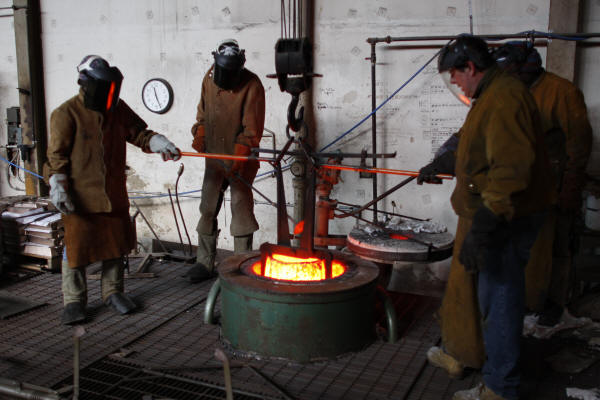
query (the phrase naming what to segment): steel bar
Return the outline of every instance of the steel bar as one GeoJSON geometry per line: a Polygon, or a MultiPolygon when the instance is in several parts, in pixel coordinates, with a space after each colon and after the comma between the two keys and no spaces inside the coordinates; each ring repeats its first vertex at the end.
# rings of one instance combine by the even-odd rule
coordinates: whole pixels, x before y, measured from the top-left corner
{"type": "MultiPolygon", "coordinates": [[[[323,158],[364,158],[393,158],[396,156],[396,152],[390,153],[379,153],[375,154],[371,153],[357,153],[335,152],[316,152],[310,155],[314,157],[323,158]]],[[[279,154],[283,152],[282,150],[275,150],[260,148],[253,148],[252,151],[254,153],[260,153],[279,154]]],[[[300,155],[304,155],[304,153],[300,151],[296,150],[292,150],[284,153],[287,155],[293,156],[300,155]]]]}
{"type": "MultiPolygon", "coordinates": [[[[392,212],[385,211],[379,210],[379,213],[405,218],[418,221],[429,221],[430,219],[431,218],[424,219],[405,215],[392,212]]],[[[336,200],[337,203],[346,206],[354,208],[361,207],[361,206],[336,200]]],[[[364,211],[372,211],[372,209],[368,208],[364,211]]],[[[345,212],[339,208],[336,208],[340,211],[345,212]]]]}
{"type": "Polygon", "coordinates": [[[295,400],[295,398],[291,396],[287,393],[278,385],[271,379],[263,373],[256,368],[250,365],[247,365],[248,369],[249,369],[255,374],[260,377],[270,385],[280,394],[287,400],[295,400]]]}
{"type": "Polygon", "coordinates": [[[226,160],[241,161],[245,161],[254,160],[264,162],[271,162],[274,160],[270,158],[266,158],[251,156],[244,156],[234,155],[215,153],[209,153],[187,152],[181,152],[181,156],[188,157],[196,157],[213,159],[226,160]]]}
{"type": "MultiPolygon", "coordinates": [[[[372,152],[377,154],[377,132],[376,113],[375,111],[377,107],[376,90],[376,43],[370,43],[371,51],[370,61],[371,63],[371,86],[372,90],[371,97],[372,117],[371,115],[372,129],[372,152]]],[[[372,178],[372,199],[375,200],[377,197],[378,182],[377,175],[373,173],[372,178]]],[[[373,221],[377,222],[377,215],[378,211],[377,202],[374,201],[373,206],[373,221]]],[[[377,159],[372,157],[372,167],[377,168],[377,159]]]]}
{"type": "Polygon", "coordinates": [[[189,247],[189,254],[191,257],[192,253],[192,246],[190,237],[187,228],[185,221],[180,205],[178,191],[178,186],[180,178],[184,170],[184,165],[182,162],[179,168],[175,186],[175,193],[176,201],[184,229],[188,241],[189,247]]]}
{"type": "Polygon", "coordinates": [[[411,176],[406,179],[382,194],[375,199],[369,202],[358,209],[351,212],[340,214],[342,215],[336,215],[337,218],[342,218],[355,215],[363,211],[375,203],[386,197],[390,194],[404,186],[416,178],[416,176],[411,176]]]}
{"type": "Polygon", "coordinates": [[[185,247],[183,242],[179,225],[176,213],[172,196],[170,188],[168,188],[168,193],[171,206],[173,215],[175,221],[176,227],[178,234],[179,240],[181,245],[181,249],[184,254],[187,254],[185,250],[185,247]]]}
{"type": "Polygon", "coordinates": [[[225,386],[226,392],[226,400],[233,400],[233,394],[231,378],[231,373],[230,369],[229,360],[224,352],[220,348],[216,348],[214,353],[215,357],[223,363],[224,377],[225,386]]]}
{"type": "Polygon", "coordinates": [[[60,396],[55,392],[49,389],[16,381],[4,379],[0,378],[0,394],[6,395],[12,398],[25,399],[54,400],[59,400],[60,396]]]}
{"type": "MultiPolygon", "coordinates": [[[[334,164],[321,164],[318,166],[327,169],[341,170],[361,172],[377,173],[415,177],[419,176],[419,171],[401,170],[382,168],[371,168],[367,167],[353,166],[334,164]]],[[[453,175],[445,174],[439,174],[435,176],[440,179],[447,179],[451,180],[455,177],[453,175]]]]}

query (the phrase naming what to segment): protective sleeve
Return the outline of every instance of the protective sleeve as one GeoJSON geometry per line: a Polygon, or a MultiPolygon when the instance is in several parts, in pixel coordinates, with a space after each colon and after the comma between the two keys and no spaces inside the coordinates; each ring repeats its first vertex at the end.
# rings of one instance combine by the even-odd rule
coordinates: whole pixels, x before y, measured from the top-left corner
{"type": "Polygon", "coordinates": [[[436,152],[434,156],[434,159],[439,157],[445,153],[449,151],[455,154],[456,154],[457,149],[460,136],[460,131],[456,132],[449,137],[440,147],[436,152]]]}
{"type": "Polygon", "coordinates": [[[76,131],[76,125],[74,120],[70,114],[60,108],[53,111],[50,118],[50,136],[47,151],[47,161],[44,166],[44,178],[46,183],[49,184],[49,179],[52,174],[64,174],[70,177],[70,156],[76,131]]]}
{"type": "Polygon", "coordinates": [[[257,78],[251,80],[249,89],[243,105],[243,112],[242,123],[243,131],[236,137],[236,143],[250,147],[258,147],[260,141],[263,133],[265,116],[265,92],[260,80],[257,78]]]}
{"type": "Polygon", "coordinates": [[[504,217],[508,220],[512,219],[515,210],[512,200],[512,195],[524,190],[529,184],[531,177],[531,169],[535,160],[535,123],[533,119],[533,113],[527,111],[527,107],[522,107],[523,102],[507,101],[508,105],[502,105],[502,99],[499,99],[500,105],[491,110],[485,126],[485,149],[489,167],[486,186],[481,194],[485,205],[493,211],[495,215],[504,217]]]}
{"type": "Polygon", "coordinates": [[[152,153],[149,144],[151,137],[157,134],[157,133],[151,130],[147,129],[147,125],[123,100],[119,100],[118,117],[125,128],[126,132],[126,141],[142,149],[143,152],[148,153],[152,153]]]}

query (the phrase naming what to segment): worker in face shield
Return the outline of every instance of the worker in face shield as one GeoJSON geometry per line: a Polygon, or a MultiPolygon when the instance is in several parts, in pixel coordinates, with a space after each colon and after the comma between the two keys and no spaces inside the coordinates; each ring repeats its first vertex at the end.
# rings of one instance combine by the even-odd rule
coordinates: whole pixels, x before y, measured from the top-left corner
{"type": "MultiPolygon", "coordinates": [[[[234,39],[228,39],[221,42],[213,53],[215,63],[205,74],[202,84],[200,100],[197,109],[196,121],[191,130],[193,137],[192,147],[199,152],[244,156],[250,155],[251,147],[258,147],[263,132],[265,113],[265,98],[264,89],[259,78],[245,67],[245,53],[234,39]]],[[[234,252],[238,254],[252,250],[253,233],[258,229],[258,224],[254,215],[252,190],[248,185],[253,182],[259,167],[258,161],[238,161],[210,159],[206,158],[200,210],[200,219],[197,226],[198,244],[196,263],[188,271],[188,279],[193,283],[200,282],[214,275],[218,230],[217,217],[222,205],[225,190],[229,187],[231,195],[231,219],[230,232],[234,239],[234,252]]]]}
{"type": "Polygon", "coordinates": [[[454,171],[457,181],[451,200],[452,206],[459,217],[448,283],[439,313],[442,333],[442,347],[430,348],[428,358],[433,365],[444,368],[454,377],[461,376],[464,367],[483,368],[483,382],[472,389],[455,393],[453,399],[518,399],[519,378],[518,365],[524,306],[524,270],[530,249],[552,200],[551,185],[547,172],[549,165],[545,152],[537,107],[527,88],[517,79],[497,67],[485,41],[470,35],[461,35],[442,49],[438,61],[438,72],[447,74],[449,83],[458,87],[471,106],[459,134],[455,151],[454,171]]]}
{"type": "Polygon", "coordinates": [[[585,178],[585,169],[590,155],[592,144],[592,129],[587,116],[587,109],[582,92],[571,82],[543,69],[540,55],[531,43],[520,41],[507,43],[494,51],[494,57],[501,68],[514,74],[529,87],[540,112],[543,131],[553,171],[557,179],[556,184],[557,204],[549,215],[531,251],[531,257],[526,270],[527,309],[540,313],[538,324],[546,326],[556,325],[560,320],[568,298],[571,266],[578,235],[577,222],[581,220],[582,194],[585,178]]]}
{"type": "Polygon", "coordinates": [[[86,265],[97,262],[102,262],[101,289],[103,302],[121,314],[131,313],[137,306],[124,292],[124,256],[132,250],[136,243],[135,233],[129,214],[129,204],[126,187],[125,167],[127,142],[139,147],[146,153],[160,153],[164,161],[180,159],[180,150],[164,136],[148,129],[146,124],[119,96],[123,76],[117,67],[109,65],[107,61],[97,55],[85,56],[78,68],[79,94],[66,101],[52,112],[50,120],[50,135],[47,153],[48,162],[44,166],[44,176],[50,187],[50,200],[61,213],[65,231],[64,236],[66,253],[62,265],[62,288],[64,307],[62,322],[69,325],[84,322],[86,318],[85,308],[87,303],[86,265]]]}

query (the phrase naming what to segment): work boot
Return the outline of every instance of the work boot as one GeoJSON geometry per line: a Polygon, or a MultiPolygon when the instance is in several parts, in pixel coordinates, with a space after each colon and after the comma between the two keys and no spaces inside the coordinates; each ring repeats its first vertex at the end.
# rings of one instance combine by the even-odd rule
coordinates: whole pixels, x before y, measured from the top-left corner
{"type": "Polygon", "coordinates": [[[198,283],[211,278],[215,276],[214,272],[209,270],[204,264],[200,263],[195,263],[190,269],[187,274],[188,279],[192,283],[198,283]]]}
{"type": "Polygon", "coordinates": [[[234,236],[234,254],[241,254],[246,253],[252,251],[253,234],[248,234],[250,235],[240,236],[234,236]]]}
{"type": "Polygon", "coordinates": [[[125,294],[121,292],[116,292],[109,296],[105,302],[106,306],[111,306],[115,311],[122,315],[129,314],[137,308],[136,304],[125,294]]]}
{"type": "Polygon", "coordinates": [[[443,349],[439,347],[433,346],[428,350],[427,355],[428,361],[434,366],[446,370],[450,378],[454,379],[458,379],[462,378],[464,370],[464,366],[457,360],[453,357],[446,353],[443,349]]]}
{"type": "Polygon", "coordinates": [[[474,388],[457,392],[453,394],[452,400],[508,400],[501,396],[498,395],[482,383],[480,383],[474,387],[474,388]]]}
{"type": "Polygon", "coordinates": [[[69,303],[64,306],[62,318],[62,323],[65,325],[72,325],[84,322],[86,318],[85,307],[79,302],[72,302],[74,303],[69,303]]]}
{"type": "Polygon", "coordinates": [[[190,269],[186,275],[191,283],[198,283],[211,278],[215,276],[215,263],[218,232],[217,231],[210,235],[198,234],[198,242],[196,262],[190,269]]]}

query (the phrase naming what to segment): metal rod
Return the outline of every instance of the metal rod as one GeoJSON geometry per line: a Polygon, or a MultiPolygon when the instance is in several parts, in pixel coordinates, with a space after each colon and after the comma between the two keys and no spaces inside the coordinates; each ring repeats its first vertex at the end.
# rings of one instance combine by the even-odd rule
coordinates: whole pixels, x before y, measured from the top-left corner
{"type": "MultiPolygon", "coordinates": [[[[405,218],[418,221],[428,221],[431,219],[424,219],[410,216],[387,211],[379,210],[379,213],[405,218]]],[[[337,203],[343,205],[348,206],[354,208],[359,207],[361,206],[336,200],[337,203]]],[[[366,211],[371,211],[371,209],[367,208],[366,211]]],[[[338,210],[342,211],[341,209],[337,208],[338,210]]]]}
{"type": "Polygon", "coordinates": [[[336,215],[337,218],[342,218],[350,216],[354,216],[359,213],[371,206],[373,204],[379,201],[395,191],[399,189],[407,184],[416,178],[416,176],[411,176],[406,179],[382,194],[377,198],[364,205],[360,208],[351,212],[342,214],[340,215],[336,215]]]}
{"type": "Polygon", "coordinates": [[[233,394],[231,378],[231,373],[230,369],[229,360],[225,353],[220,348],[216,348],[214,354],[215,357],[223,363],[224,377],[225,386],[226,392],[226,400],[233,400],[233,394]]]}
{"type": "MultiPolygon", "coordinates": [[[[390,153],[380,153],[376,154],[370,153],[363,154],[363,153],[330,152],[318,152],[311,154],[312,157],[325,158],[361,158],[365,157],[374,158],[372,157],[381,158],[393,158],[396,156],[396,152],[390,153]]],[[[254,153],[261,153],[280,154],[282,150],[269,149],[261,148],[253,148],[252,151],[254,153]]],[[[286,155],[294,156],[299,155],[304,155],[304,153],[300,151],[296,150],[286,151],[286,155]]]]}
{"type": "MultiPolygon", "coordinates": [[[[406,176],[419,177],[419,171],[401,170],[381,168],[372,168],[356,166],[351,166],[335,164],[321,164],[318,166],[326,169],[343,170],[362,172],[377,173],[386,174],[406,176]]],[[[445,174],[439,174],[435,176],[440,179],[452,179],[455,177],[453,175],[445,174]]]]}
{"type": "Polygon", "coordinates": [[[58,393],[49,389],[42,387],[12,380],[9,380],[0,378],[0,394],[10,396],[11,398],[26,399],[53,400],[58,400],[61,398],[58,393]]]}
{"type": "Polygon", "coordinates": [[[144,220],[154,236],[158,242],[165,253],[170,253],[167,249],[154,230],[137,204],[133,199],[132,202],[136,208],[137,210],[144,220]]]}
{"type": "MultiPolygon", "coordinates": [[[[439,35],[435,36],[423,36],[401,37],[393,37],[389,36],[383,37],[373,37],[366,40],[369,44],[384,43],[414,41],[447,41],[455,39],[457,35],[439,35]]],[[[586,39],[600,37],[600,33],[554,33],[535,32],[535,37],[543,37],[555,39],[560,39],[559,36],[574,38],[584,38],[586,39]]],[[[508,34],[498,34],[476,35],[483,39],[493,40],[514,39],[518,38],[527,39],[531,37],[531,32],[524,32],[526,33],[508,34]]]]}
{"type": "Polygon", "coordinates": [[[243,161],[255,160],[263,162],[272,162],[273,160],[268,158],[264,158],[252,156],[243,156],[233,155],[214,153],[208,153],[186,152],[181,152],[181,156],[190,157],[198,157],[205,158],[226,160],[243,161]]]}
{"type": "Polygon", "coordinates": [[[73,335],[74,344],[73,373],[73,400],[78,400],[79,398],[80,380],[79,376],[80,370],[80,338],[85,334],[85,330],[83,326],[79,325],[74,328],[73,335]]]}
{"type": "Polygon", "coordinates": [[[187,228],[185,221],[180,205],[178,193],[178,186],[179,180],[184,170],[184,165],[182,162],[178,171],[178,176],[176,180],[175,189],[175,193],[176,201],[184,229],[188,241],[189,247],[189,254],[191,257],[192,253],[192,246],[190,237],[187,228]]]}
{"type": "Polygon", "coordinates": [[[181,249],[184,254],[187,254],[185,250],[185,247],[182,238],[175,209],[174,204],[172,197],[170,188],[168,188],[168,193],[171,206],[176,226],[177,231],[181,246],[181,249]]]}
{"type": "Polygon", "coordinates": [[[263,379],[280,394],[287,400],[295,400],[295,398],[291,396],[287,393],[278,385],[270,378],[260,371],[254,367],[250,365],[247,365],[248,369],[249,369],[255,374],[263,379]]]}

